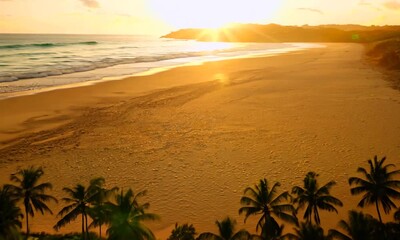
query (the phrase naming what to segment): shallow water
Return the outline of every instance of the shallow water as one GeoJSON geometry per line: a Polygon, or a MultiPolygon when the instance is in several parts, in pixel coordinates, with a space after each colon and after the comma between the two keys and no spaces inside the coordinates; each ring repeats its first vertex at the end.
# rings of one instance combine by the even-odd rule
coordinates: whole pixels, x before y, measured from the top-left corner
{"type": "Polygon", "coordinates": [[[25,90],[38,89],[72,83],[103,79],[109,77],[118,77],[133,74],[155,68],[179,65],[185,63],[265,53],[273,54],[279,52],[285,52],[303,48],[315,47],[315,44],[299,44],[277,43],[271,44],[249,43],[214,43],[165,39],[149,36],[88,35],[52,35],[30,34],[0,34],[0,92],[16,92],[25,90]]]}

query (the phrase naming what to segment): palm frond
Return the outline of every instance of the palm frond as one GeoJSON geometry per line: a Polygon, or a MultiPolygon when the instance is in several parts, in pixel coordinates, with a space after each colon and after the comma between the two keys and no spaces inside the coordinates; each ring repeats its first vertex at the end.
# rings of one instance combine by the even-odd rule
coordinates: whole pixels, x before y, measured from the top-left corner
{"type": "Polygon", "coordinates": [[[241,204],[244,205],[250,205],[255,207],[259,207],[261,208],[260,204],[261,205],[258,201],[257,201],[249,197],[245,196],[243,196],[240,201],[241,204]]]}
{"type": "Polygon", "coordinates": [[[39,199],[34,198],[32,199],[31,200],[31,201],[36,211],[40,211],[43,216],[44,212],[49,212],[47,213],[53,214],[53,213],[49,207],[42,201],[39,199]]]}
{"type": "Polygon", "coordinates": [[[317,190],[316,195],[325,194],[329,194],[330,189],[335,185],[336,185],[336,182],[335,181],[331,181],[329,182],[322,187],[317,190]]]}
{"type": "Polygon", "coordinates": [[[373,179],[370,173],[368,173],[366,169],[361,167],[360,166],[357,170],[358,173],[362,173],[368,180],[368,181],[372,182],[373,180],[373,179]]]}
{"type": "Polygon", "coordinates": [[[252,207],[241,207],[239,210],[239,214],[245,213],[245,217],[244,222],[246,222],[247,218],[252,215],[256,215],[261,213],[262,211],[260,209],[252,207]]]}
{"type": "Polygon", "coordinates": [[[225,240],[223,239],[219,236],[213,233],[209,232],[204,232],[206,233],[201,233],[197,238],[197,240],[225,240]]]}
{"type": "MultiPolygon", "coordinates": [[[[244,195],[250,195],[250,197],[255,198],[259,197],[258,196],[258,192],[257,194],[256,190],[251,187],[247,187],[244,191],[244,195]]],[[[256,187],[257,189],[257,186],[256,187]]]]}
{"type": "Polygon", "coordinates": [[[244,230],[241,230],[239,231],[232,236],[231,239],[227,239],[230,240],[249,240],[251,239],[251,235],[248,231],[244,230]]]}
{"type": "MultiPolygon", "coordinates": [[[[274,201],[271,199],[274,199],[277,192],[278,187],[282,186],[281,185],[279,182],[275,182],[272,187],[267,194],[266,202],[270,202],[274,201]]],[[[267,182],[266,179],[265,182],[267,182]]],[[[267,189],[266,189],[267,191],[269,190],[267,189]]]]}
{"type": "Polygon", "coordinates": [[[272,206],[280,203],[285,200],[287,201],[289,198],[289,193],[286,191],[282,193],[275,198],[276,199],[271,200],[270,205],[272,206]]]}
{"type": "Polygon", "coordinates": [[[320,202],[317,204],[318,208],[319,208],[323,210],[329,211],[330,212],[334,212],[338,213],[337,209],[331,204],[330,204],[326,202],[320,202]]]}
{"type": "Polygon", "coordinates": [[[356,177],[352,177],[348,179],[350,180],[348,181],[350,185],[354,184],[369,187],[373,186],[373,183],[367,181],[363,179],[356,177]]]}
{"type": "Polygon", "coordinates": [[[292,194],[302,195],[305,191],[306,193],[306,190],[299,186],[296,186],[292,188],[292,194]]]}
{"type": "Polygon", "coordinates": [[[318,202],[324,202],[332,204],[338,206],[343,206],[343,203],[338,199],[337,198],[330,195],[323,195],[325,196],[320,196],[318,200],[318,202]]]}
{"type": "Polygon", "coordinates": [[[352,195],[356,195],[366,192],[370,190],[370,188],[363,186],[358,186],[360,187],[355,187],[350,189],[350,191],[352,195]]]}
{"type": "Polygon", "coordinates": [[[375,202],[371,199],[371,194],[369,193],[368,193],[364,194],[364,195],[358,204],[359,207],[365,207],[363,206],[369,205],[375,202]]]}
{"type": "Polygon", "coordinates": [[[296,217],[294,216],[292,215],[294,214],[290,214],[283,212],[274,212],[274,213],[276,216],[284,221],[285,221],[289,223],[294,223],[296,224],[298,222],[296,217]]]}
{"type": "Polygon", "coordinates": [[[295,209],[293,205],[291,204],[282,204],[278,205],[275,205],[271,206],[271,207],[274,213],[275,212],[291,212],[291,213],[295,212],[295,209]]]}
{"type": "Polygon", "coordinates": [[[350,226],[349,225],[346,221],[342,220],[340,220],[338,224],[338,226],[344,230],[349,233],[350,232],[351,232],[350,226]]]}
{"type": "Polygon", "coordinates": [[[328,233],[329,236],[342,240],[354,240],[350,237],[349,237],[346,235],[342,233],[337,230],[334,229],[330,229],[328,233]]]}
{"type": "Polygon", "coordinates": [[[59,220],[53,228],[56,230],[58,230],[62,227],[68,224],[76,219],[81,213],[80,209],[79,208],[75,208],[71,211],[67,211],[69,212],[60,220],[59,220]]]}
{"type": "Polygon", "coordinates": [[[44,183],[43,183],[33,187],[32,190],[35,191],[40,192],[44,192],[46,190],[51,190],[52,188],[52,184],[48,182],[44,183]]]}

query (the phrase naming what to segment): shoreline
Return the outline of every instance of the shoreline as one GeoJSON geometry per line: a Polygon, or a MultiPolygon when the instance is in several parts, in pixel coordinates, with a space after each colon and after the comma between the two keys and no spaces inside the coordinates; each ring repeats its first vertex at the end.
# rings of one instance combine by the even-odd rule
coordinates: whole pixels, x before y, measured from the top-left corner
{"type": "Polygon", "coordinates": [[[209,55],[188,57],[184,58],[175,58],[152,62],[140,62],[123,64],[81,72],[53,76],[49,76],[44,78],[32,78],[13,81],[0,82],[0,88],[15,88],[9,92],[5,91],[0,93],[0,100],[8,98],[34,94],[61,89],[80,87],[110,81],[121,80],[132,77],[151,75],[158,72],[164,71],[178,67],[197,65],[207,62],[228,60],[233,59],[261,57],[272,56],[310,49],[325,47],[323,44],[315,43],[282,43],[294,45],[291,47],[280,48],[274,49],[274,48],[263,51],[258,50],[254,53],[247,53],[242,55],[228,55],[237,52],[220,53],[209,55]],[[94,74],[103,75],[101,78],[91,77],[91,79],[82,80],[86,74],[94,74]],[[63,83],[54,84],[62,78],[63,83]],[[67,80],[65,79],[82,79],[80,80],[67,80]],[[127,69],[135,69],[135,71],[131,70],[127,71],[127,69]],[[123,73],[115,74],[118,71],[123,73]],[[100,72],[107,72],[106,76],[105,74],[100,72]]]}
{"type": "MultiPolygon", "coordinates": [[[[146,189],[150,192],[144,200],[151,203],[151,211],[161,215],[163,221],[152,228],[159,238],[164,238],[176,221],[193,223],[198,231],[214,231],[215,218],[221,219],[227,215],[237,219],[238,227],[254,231],[252,222],[243,225],[243,217],[236,214],[243,189],[255,183],[262,177],[282,183],[281,190],[289,190],[291,186],[299,184],[308,170],[320,172],[320,181],[335,180],[339,183],[334,187],[333,195],[340,197],[346,207],[339,210],[339,215],[323,213],[324,225],[334,227],[340,219],[346,218],[348,209],[355,208],[356,198],[350,196],[346,178],[356,174],[356,169],[374,155],[387,155],[390,162],[399,165],[400,148],[397,134],[400,129],[400,94],[385,82],[382,74],[362,63],[362,46],[351,44],[327,44],[326,48],[309,50],[270,57],[237,59],[203,63],[197,66],[180,67],[151,75],[101,83],[85,87],[66,89],[0,100],[1,130],[0,136],[1,182],[6,182],[9,174],[19,167],[33,164],[45,166],[45,179],[54,183],[54,194],[58,199],[63,196],[61,188],[98,176],[104,176],[109,186],[131,187],[136,191],[146,189]],[[5,144],[12,136],[15,140],[5,144]]],[[[42,217],[38,214],[33,220],[33,231],[51,231],[56,217],[48,216],[42,217]]],[[[73,231],[74,224],[61,232],[73,231]]],[[[57,213],[62,204],[52,207],[57,213]]]]}

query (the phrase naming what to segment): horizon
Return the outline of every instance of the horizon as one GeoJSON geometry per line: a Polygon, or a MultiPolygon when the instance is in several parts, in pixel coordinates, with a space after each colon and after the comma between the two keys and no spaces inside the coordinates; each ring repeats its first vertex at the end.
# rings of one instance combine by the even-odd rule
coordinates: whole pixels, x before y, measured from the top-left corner
{"type": "Polygon", "coordinates": [[[349,25],[376,26],[398,25],[400,21],[400,2],[391,0],[366,1],[362,0],[351,0],[344,3],[334,3],[327,1],[308,0],[300,2],[291,0],[272,0],[268,1],[258,0],[250,0],[245,3],[222,0],[216,3],[208,0],[196,1],[171,0],[167,2],[159,0],[117,0],[112,3],[102,0],[60,0],[56,2],[48,0],[38,0],[34,2],[23,2],[19,0],[0,0],[0,33],[19,34],[54,34],[143,35],[161,35],[184,28],[220,28],[230,23],[249,24],[275,24],[287,26],[349,25]]]}
{"type": "Polygon", "coordinates": [[[302,24],[304,25],[285,25],[274,23],[228,23],[226,27],[208,28],[203,28],[199,27],[193,28],[185,28],[173,29],[169,32],[162,34],[154,34],[148,33],[150,34],[136,33],[91,33],[71,33],[53,32],[49,33],[43,32],[0,32],[0,35],[22,35],[26,34],[33,35],[89,35],[93,36],[97,35],[99,36],[104,35],[104,36],[108,35],[119,36],[146,36],[161,37],[169,33],[185,29],[194,29],[217,30],[222,30],[230,27],[228,26],[237,24],[244,25],[262,25],[266,26],[271,25],[277,25],[287,27],[309,27],[342,26],[349,26],[372,27],[395,27],[400,26],[400,24],[375,25],[355,24],[354,23],[342,24],[331,23],[316,25],[302,24]]]}

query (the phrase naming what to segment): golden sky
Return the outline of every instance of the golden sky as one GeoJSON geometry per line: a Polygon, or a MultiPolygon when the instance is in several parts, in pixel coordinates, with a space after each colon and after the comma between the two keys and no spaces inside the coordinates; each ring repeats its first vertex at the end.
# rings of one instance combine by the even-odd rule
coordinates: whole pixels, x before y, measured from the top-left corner
{"type": "Polygon", "coordinates": [[[263,0],[128,0],[0,0],[0,33],[77,33],[100,34],[152,34],[161,35],[180,28],[199,27],[218,27],[231,22],[242,23],[274,23],[288,25],[350,24],[377,25],[400,25],[400,0],[263,0]]]}

